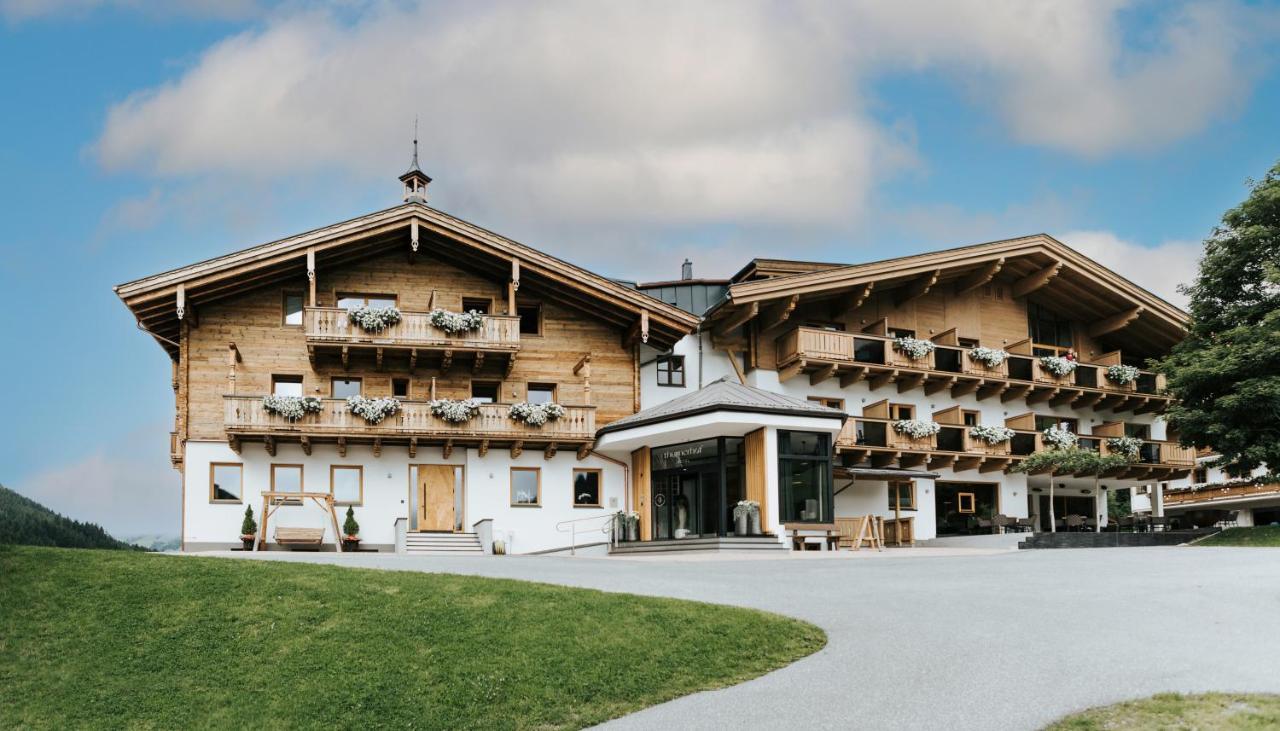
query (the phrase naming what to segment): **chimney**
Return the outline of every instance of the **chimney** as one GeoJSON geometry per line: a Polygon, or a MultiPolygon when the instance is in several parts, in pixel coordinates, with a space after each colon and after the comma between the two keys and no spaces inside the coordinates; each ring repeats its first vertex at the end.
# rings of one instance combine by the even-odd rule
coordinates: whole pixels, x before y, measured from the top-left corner
{"type": "Polygon", "coordinates": [[[693,277],[693,266],[691,261],[686,258],[682,264],[681,277],[682,280],[691,280],[693,277]]]}

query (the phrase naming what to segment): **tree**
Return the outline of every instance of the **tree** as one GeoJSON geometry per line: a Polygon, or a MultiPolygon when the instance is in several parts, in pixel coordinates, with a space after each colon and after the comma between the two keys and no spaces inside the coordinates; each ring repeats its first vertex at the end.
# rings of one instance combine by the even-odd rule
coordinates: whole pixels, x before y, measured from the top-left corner
{"type": "Polygon", "coordinates": [[[1247,200],[1223,214],[1222,222],[1204,242],[1205,248],[1194,284],[1181,288],[1190,298],[1191,321],[1188,336],[1154,367],[1166,375],[1168,390],[1177,400],[1165,415],[1184,445],[1213,449],[1222,455],[1222,463],[1235,474],[1245,473],[1263,464],[1280,465],[1280,164],[1275,165],[1261,181],[1251,182],[1247,200]]]}
{"type": "MultiPolygon", "coordinates": [[[[1131,463],[1128,458],[1117,454],[1105,455],[1077,447],[1049,449],[1031,454],[1011,468],[1010,472],[1032,474],[1047,472],[1053,474],[1092,475],[1094,479],[1094,491],[1096,495],[1099,488],[1099,478],[1106,472],[1124,467],[1131,463]]],[[[1056,532],[1056,519],[1053,501],[1053,479],[1049,480],[1049,523],[1051,532],[1056,532]]],[[[1100,521],[1096,529],[1102,529],[1100,521]]]]}
{"type": "Polygon", "coordinates": [[[343,527],[344,536],[357,536],[359,532],[359,525],[355,519],[353,507],[348,506],[343,527]]]}
{"type": "Polygon", "coordinates": [[[247,506],[244,515],[240,531],[242,536],[251,536],[256,534],[257,530],[257,525],[253,516],[252,507],[247,506]]]}

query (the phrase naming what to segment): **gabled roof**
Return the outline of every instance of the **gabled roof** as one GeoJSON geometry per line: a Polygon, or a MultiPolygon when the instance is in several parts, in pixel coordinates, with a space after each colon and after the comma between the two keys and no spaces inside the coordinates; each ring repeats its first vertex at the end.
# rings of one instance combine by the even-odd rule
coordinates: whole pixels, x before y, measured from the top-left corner
{"type": "Polygon", "coordinates": [[[794,274],[734,283],[721,303],[705,315],[712,322],[731,323],[745,316],[744,308],[762,309],[765,305],[798,295],[806,299],[833,297],[871,287],[877,293],[905,286],[924,291],[947,286],[954,292],[994,282],[1008,283],[1015,298],[1030,295],[1084,321],[1123,321],[1126,335],[1137,335],[1148,349],[1165,350],[1183,338],[1189,315],[1163,299],[1044,233],[1021,237],[848,266],[830,266],[794,274]]]}
{"type": "Polygon", "coordinates": [[[649,424],[665,422],[699,414],[722,411],[746,412],[835,419],[843,421],[847,416],[844,412],[809,401],[744,385],[726,376],[711,383],[698,390],[612,422],[598,430],[598,435],[649,424]]]}
{"type": "Polygon", "coordinates": [[[143,326],[173,353],[172,342],[180,331],[175,302],[180,286],[189,308],[265,285],[286,281],[305,282],[308,253],[314,257],[317,271],[399,248],[409,255],[411,231],[416,225],[422,251],[486,273],[502,281],[510,280],[513,260],[519,261],[521,290],[567,303],[619,327],[635,327],[646,312],[651,343],[667,348],[696,327],[699,318],[636,290],[416,201],[115,286],[115,291],[143,326]]]}

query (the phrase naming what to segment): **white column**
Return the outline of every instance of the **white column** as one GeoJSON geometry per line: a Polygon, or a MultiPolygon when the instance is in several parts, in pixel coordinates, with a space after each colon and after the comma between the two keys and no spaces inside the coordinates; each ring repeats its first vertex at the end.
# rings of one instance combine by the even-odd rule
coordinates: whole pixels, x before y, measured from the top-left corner
{"type": "Polygon", "coordinates": [[[1164,517],[1163,483],[1157,482],[1152,484],[1150,493],[1151,497],[1151,512],[1153,517],[1164,517]]]}

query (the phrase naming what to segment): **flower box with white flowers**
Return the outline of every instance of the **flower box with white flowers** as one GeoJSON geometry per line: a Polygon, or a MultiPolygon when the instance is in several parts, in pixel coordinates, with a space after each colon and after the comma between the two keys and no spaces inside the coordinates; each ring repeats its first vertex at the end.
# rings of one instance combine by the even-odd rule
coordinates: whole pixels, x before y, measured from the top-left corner
{"type": "Polygon", "coordinates": [[[889,365],[902,366],[913,368],[926,369],[932,368],[932,355],[936,347],[932,341],[906,336],[902,336],[894,339],[891,344],[891,352],[889,365]]]}
{"type": "Polygon", "coordinates": [[[1061,356],[1042,356],[1037,360],[1039,376],[1037,380],[1057,384],[1074,384],[1074,373],[1077,367],[1077,361],[1061,356]]]}
{"type": "Polygon", "coordinates": [[[967,430],[967,447],[966,451],[979,454],[1001,456],[1009,454],[1010,448],[1010,441],[1016,432],[1008,427],[997,425],[974,425],[967,430]]]}
{"type": "Polygon", "coordinates": [[[1140,370],[1132,365],[1116,364],[1108,367],[1104,372],[1108,387],[1113,390],[1132,391],[1136,389],[1136,383],[1140,375],[1140,370]]]}
{"type": "Polygon", "coordinates": [[[898,449],[927,450],[935,449],[936,444],[936,436],[941,428],[940,424],[927,420],[907,419],[892,422],[892,435],[890,447],[898,449]]]}
{"type": "Polygon", "coordinates": [[[1005,376],[1006,371],[1005,363],[1009,355],[1007,351],[1002,349],[978,346],[968,349],[967,355],[966,372],[981,375],[1005,376]]]}

